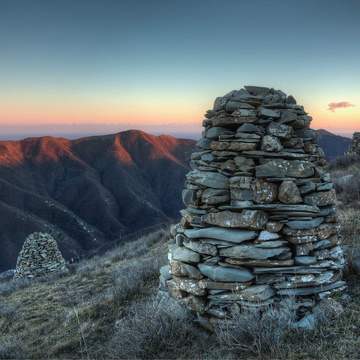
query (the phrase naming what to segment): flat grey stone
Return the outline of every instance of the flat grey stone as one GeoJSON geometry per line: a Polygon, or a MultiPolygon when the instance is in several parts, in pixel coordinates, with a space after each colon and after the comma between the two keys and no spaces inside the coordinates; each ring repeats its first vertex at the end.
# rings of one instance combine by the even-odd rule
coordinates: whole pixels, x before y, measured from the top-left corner
{"type": "Polygon", "coordinates": [[[265,135],[262,140],[260,147],[260,148],[262,151],[271,152],[278,152],[283,149],[283,146],[282,146],[280,141],[279,138],[269,135],[265,135]]]}
{"type": "Polygon", "coordinates": [[[211,225],[215,225],[228,228],[243,228],[253,230],[260,230],[265,228],[266,223],[268,219],[268,214],[260,210],[249,210],[245,209],[241,213],[226,211],[222,212],[210,213],[203,215],[201,219],[202,221],[211,225]]]}
{"type": "Polygon", "coordinates": [[[260,105],[264,108],[275,109],[285,109],[286,107],[287,106],[283,103],[269,103],[268,104],[264,104],[260,105]]]}
{"type": "Polygon", "coordinates": [[[332,190],[318,192],[306,195],[304,198],[304,203],[309,205],[324,206],[331,205],[336,203],[336,193],[334,189],[330,189],[332,190]]]}
{"type": "MultiPolygon", "coordinates": [[[[288,104],[292,104],[296,105],[297,102],[296,102],[295,98],[291,95],[289,95],[286,99],[285,103],[286,102],[288,104]]],[[[302,109],[301,106],[300,109],[302,109]]]]}
{"type": "Polygon", "coordinates": [[[224,96],[222,97],[217,97],[214,102],[214,106],[213,109],[216,110],[225,109],[226,105],[230,100],[228,97],[224,96]]]}
{"type": "Polygon", "coordinates": [[[234,229],[229,229],[218,227],[209,227],[202,229],[186,229],[185,234],[190,238],[204,238],[217,239],[231,242],[236,243],[240,243],[244,241],[251,240],[257,236],[257,231],[250,230],[234,229]]]}
{"type": "Polygon", "coordinates": [[[195,152],[191,154],[191,160],[197,160],[201,159],[202,155],[209,153],[211,153],[211,151],[210,150],[206,150],[208,151],[195,152]]]}
{"type": "Polygon", "coordinates": [[[282,139],[288,139],[292,136],[294,131],[292,127],[272,121],[266,128],[266,133],[269,135],[275,136],[282,139]]]}
{"type": "MultiPolygon", "coordinates": [[[[320,209],[316,206],[304,205],[299,204],[299,205],[274,204],[255,204],[251,206],[244,205],[248,207],[247,208],[263,210],[267,211],[286,212],[290,212],[294,211],[308,213],[315,213],[313,214],[319,213],[320,209]]],[[[228,210],[235,209],[236,209],[237,205],[235,204],[236,205],[231,205],[229,206],[225,205],[218,208],[220,209],[228,210]]],[[[239,204],[239,208],[243,209],[243,204],[239,204]]],[[[237,202],[231,202],[233,203],[231,204],[235,203],[237,202]]]]}
{"type": "Polygon", "coordinates": [[[276,260],[260,259],[256,260],[254,259],[246,259],[242,260],[238,259],[226,258],[224,262],[233,265],[233,267],[239,266],[241,267],[246,266],[255,268],[258,267],[272,267],[270,268],[276,267],[293,266],[295,261],[291,259],[287,260],[280,260],[274,259],[276,260]]]}
{"type": "Polygon", "coordinates": [[[182,192],[182,198],[183,202],[186,206],[191,205],[192,205],[196,202],[197,198],[196,192],[195,190],[185,189],[182,192]]]}
{"type": "Polygon", "coordinates": [[[231,113],[237,110],[238,109],[254,109],[254,107],[249,104],[244,103],[236,101],[232,101],[228,102],[225,108],[227,112],[231,113]]]}
{"type": "Polygon", "coordinates": [[[215,156],[210,152],[208,153],[206,153],[201,156],[201,160],[208,162],[212,162],[216,160],[218,158],[215,156]]]}
{"type": "Polygon", "coordinates": [[[324,220],[324,217],[318,217],[314,219],[309,221],[289,221],[285,224],[289,227],[293,229],[311,229],[316,227],[321,224],[324,220]]]}
{"type": "Polygon", "coordinates": [[[278,296],[279,295],[310,295],[319,293],[341,287],[342,286],[346,285],[346,281],[338,281],[334,283],[329,285],[320,286],[306,287],[294,289],[285,289],[277,291],[278,296]]]}
{"type": "Polygon", "coordinates": [[[242,125],[237,129],[238,134],[239,133],[262,133],[262,130],[257,126],[253,124],[247,123],[246,123],[242,125]]]}
{"type": "Polygon", "coordinates": [[[279,118],[280,116],[281,115],[279,110],[276,110],[260,107],[258,109],[258,116],[261,118],[279,118]]]}
{"type": "Polygon", "coordinates": [[[215,281],[232,282],[247,282],[251,280],[255,277],[253,273],[250,270],[244,269],[243,270],[231,268],[226,268],[219,266],[211,266],[202,264],[198,264],[198,266],[203,275],[204,275],[215,281]]]}
{"type": "Polygon", "coordinates": [[[276,294],[276,290],[272,288],[268,285],[255,285],[235,293],[231,292],[215,295],[211,295],[207,297],[211,300],[220,301],[222,300],[233,301],[243,300],[257,302],[266,300],[270,298],[276,294]]]}
{"type": "Polygon", "coordinates": [[[208,258],[204,261],[204,262],[205,265],[209,265],[214,266],[218,264],[218,262],[222,260],[224,258],[216,257],[210,257],[208,258]]]}
{"type": "Polygon", "coordinates": [[[284,181],[280,184],[279,188],[279,192],[278,197],[281,202],[285,204],[293,204],[302,203],[302,198],[300,194],[300,192],[298,188],[293,181],[284,181]]]}
{"type": "Polygon", "coordinates": [[[333,205],[329,205],[331,206],[321,207],[320,210],[319,215],[324,216],[331,215],[329,214],[335,213],[336,209],[337,208],[333,205]]]}
{"type": "Polygon", "coordinates": [[[219,255],[221,256],[233,258],[238,259],[266,259],[286,253],[290,251],[290,248],[286,247],[282,247],[270,249],[262,248],[258,248],[253,244],[247,244],[245,245],[240,245],[228,248],[224,248],[219,250],[219,255]]]}
{"type": "Polygon", "coordinates": [[[247,150],[242,152],[242,155],[245,156],[256,158],[279,158],[279,160],[288,159],[300,159],[298,160],[304,159],[308,159],[312,157],[311,155],[302,153],[289,152],[287,149],[284,149],[278,152],[273,152],[257,150],[247,150]]]}
{"type": "Polygon", "coordinates": [[[200,262],[200,255],[197,253],[184,247],[180,247],[174,244],[170,244],[168,248],[169,248],[169,256],[172,258],[168,260],[177,260],[182,262],[195,263],[197,263],[196,264],[200,262]]]}
{"type": "Polygon", "coordinates": [[[166,286],[166,281],[171,279],[172,277],[172,276],[169,271],[169,266],[167,265],[165,265],[160,268],[160,280],[162,284],[162,285],[166,286]]]}
{"type": "Polygon", "coordinates": [[[275,268],[263,267],[258,267],[253,269],[254,273],[257,274],[268,274],[272,273],[275,274],[319,274],[325,271],[326,271],[325,265],[323,268],[313,268],[302,266],[293,266],[291,267],[279,267],[275,268]]]}
{"type": "Polygon", "coordinates": [[[314,243],[308,243],[304,244],[296,244],[294,245],[295,253],[296,256],[308,256],[311,250],[312,251],[314,248],[314,243]]]}
{"type": "Polygon", "coordinates": [[[218,139],[221,134],[229,131],[227,128],[221,127],[213,127],[208,130],[207,130],[206,134],[206,138],[214,140],[214,139],[218,139]]]}
{"type": "Polygon", "coordinates": [[[270,92],[270,88],[266,87],[252,86],[244,86],[245,89],[252,95],[264,97],[268,95],[270,92]]]}
{"type": "Polygon", "coordinates": [[[294,113],[288,110],[280,110],[281,114],[281,116],[279,120],[279,122],[284,124],[293,122],[293,121],[297,120],[297,114],[294,113]]]}
{"type": "Polygon", "coordinates": [[[316,318],[314,314],[310,314],[306,315],[299,321],[292,324],[292,327],[296,329],[299,328],[310,330],[314,329],[316,324],[316,318]]]}
{"type": "Polygon", "coordinates": [[[288,245],[288,242],[283,240],[280,240],[276,241],[267,241],[260,243],[255,244],[255,247],[262,248],[277,248],[288,245]]]}
{"type": "Polygon", "coordinates": [[[210,139],[202,138],[197,142],[196,147],[206,150],[209,150],[211,146],[212,141],[210,139]]]}
{"type": "Polygon", "coordinates": [[[295,258],[294,256],[295,265],[305,266],[314,264],[317,262],[317,258],[314,256],[296,256],[295,258]]]}
{"type": "Polygon", "coordinates": [[[276,199],[277,195],[277,188],[276,184],[271,183],[264,180],[260,180],[254,177],[242,177],[232,177],[230,180],[231,200],[236,200],[247,201],[251,200],[257,203],[271,203],[276,199]]]}
{"type": "Polygon", "coordinates": [[[186,175],[188,180],[196,184],[217,189],[228,189],[229,187],[229,178],[225,176],[218,173],[204,172],[199,171],[197,170],[193,170],[186,175]]]}
{"type": "Polygon", "coordinates": [[[204,296],[207,294],[207,290],[205,289],[200,288],[198,284],[199,282],[198,280],[187,278],[181,277],[177,277],[173,277],[174,280],[178,285],[180,289],[187,292],[188,293],[198,296],[204,296]]]}
{"type": "Polygon", "coordinates": [[[267,159],[265,164],[259,165],[255,167],[256,177],[263,178],[273,178],[271,177],[280,178],[284,177],[305,178],[309,177],[314,174],[314,170],[312,166],[308,162],[299,160],[293,160],[273,159],[271,160],[267,159]]]}
{"type": "Polygon", "coordinates": [[[217,205],[226,203],[230,201],[230,194],[229,190],[225,190],[208,188],[208,189],[204,190],[204,191],[201,197],[203,202],[207,204],[213,205],[217,205]]]}
{"type": "Polygon", "coordinates": [[[330,183],[323,183],[317,184],[317,190],[320,191],[329,190],[333,189],[334,185],[331,181],[330,183]]]}
{"type": "Polygon", "coordinates": [[[170,273],[176,276],[184,277],[188,277],[194,279],[202,279],[202,274],[196,267],[189,264],[183,263],[180,261],[174,260],[172,260],[168,263],[170,263],[170,273]]]}
{"type": "Polygon", "coordinates": [[[306,129],[302,130],[295,130],[293,134],[304,139],[309,140],[315,140],[317,136],[315,130],[309,129],[306,129]]]}
{"type": "Polygon", "coordinates": [[[185,239],[184,242],[184,246],[196,252],[201,254],[205,254],[213,256],[216,256],[217,254],[217,250],[216,246],[209,244],[205,244],[199,241],[192,240],[188,239],[185,239]]]}
{"type": "Polygon", "coordinates": [[[316,187],[316,183],[312,181],[310,181],[310,182],[300,187],[299,190],[301,195],[304,195],[310,192],[315,191],[316,187]]]}
{"type": "Polygon", "coordinates": [[[207,213],[207,211],[202,209],[188,208],[190,207],[186,208],[186,211],[192,213],[202,215],[207,213]]]}
{"type": "Polygon", "coordinates": [[[259,235],[258,240],[263,241],[275,240],[280,238],[281,236],[280,234],[276,233],[272,233],[266,230],[262,230],[259,235]]]}

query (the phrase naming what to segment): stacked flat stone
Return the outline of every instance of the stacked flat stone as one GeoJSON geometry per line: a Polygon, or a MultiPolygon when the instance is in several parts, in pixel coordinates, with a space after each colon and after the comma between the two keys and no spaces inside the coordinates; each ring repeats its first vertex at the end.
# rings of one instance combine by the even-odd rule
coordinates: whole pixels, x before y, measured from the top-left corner
{"type": "Polygon", "coordinates": [[[17,260],[16,268],[14,278],[26,277],[31,278],[33,277],[42,276],[65,270],[66,268],[64,259],[58,248],[56,241],[48,234],[35,232],[27,237],[17,260]]]}
{"type": "Polygon", "coordinates": [[[345,155],[360,155],[360,132],[355,132],[353,135],[353,137],[348,149],[345,153],[345,155]]]}
{"type": "Polygon", "coordinates": [[[173,244],[169,246],[169,275],[163,268],[161,278],[163,283],[167,285],[169,293],[204,319],[212,321],[227,317],[233,308],[266,306],[289,296],[299,296],[305,305],[313,306],[316,301],[345,289],[345,282],[340,280],[344,262],[342,250],[339,245],[339,224],[335,209],[336,195],[328,173],[325,169],[324,153],[316,143],[316,132],[309,127],[312,119],[294,99],[281,91],[263,87],[245,86],[245,89],[235,90],[215,100],[214,109],[207,111],[203,124],[205,130],[196,146],[202,150],[192,154],[191,167],[182,195],[187,208],[181,211],[182,221],[172,228],[173,244]]]}

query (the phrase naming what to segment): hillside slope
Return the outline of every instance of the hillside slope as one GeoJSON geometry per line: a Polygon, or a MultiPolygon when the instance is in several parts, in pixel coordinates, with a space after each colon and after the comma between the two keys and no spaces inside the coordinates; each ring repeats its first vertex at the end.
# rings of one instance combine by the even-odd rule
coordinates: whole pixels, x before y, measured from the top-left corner
{"type": "Polygon", "coordinates": [[[195,140],[179,139],[163,135],[158,137],[136,130],[132,130],[112,135],[97,136],[73,140],[52,137],[30,138],[19,141],[0,141],[0,234],[0,271],[15,267],[16,258],[26,237],[34,231],[48,232],[55,237],[65,259],[137,230],[176,218],[179,211],[183,206],[180,195],[186,174],[189,170],[190,156],[195,146],[195,140]]]}
{"type": "Polygon", "coordinates": [[[316,131],[317,137],[318,139],[318,143],[325,153],[326,161],[330,161],[339,156],[343,156],[345,152],[348,148],[351,142],[351,139],[343,136],[337,135],[322,129],[316,131]]]}

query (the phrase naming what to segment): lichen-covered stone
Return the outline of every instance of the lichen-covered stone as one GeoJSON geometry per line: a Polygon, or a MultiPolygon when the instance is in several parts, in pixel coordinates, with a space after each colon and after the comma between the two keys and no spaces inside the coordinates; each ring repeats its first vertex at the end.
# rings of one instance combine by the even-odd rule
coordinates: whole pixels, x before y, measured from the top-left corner
{"type": "Polygon", "coordinates": [[[202,216],[202,221],[209,224],[223,227],[236,228],[243,228],[253,230],[259,230],[264,228],[268,219],[268,215],[264,212],[260,210],[244,210],[240,213],[236,213],[228,211],[213,213],[209,213],[206,215],[202,216]]]}

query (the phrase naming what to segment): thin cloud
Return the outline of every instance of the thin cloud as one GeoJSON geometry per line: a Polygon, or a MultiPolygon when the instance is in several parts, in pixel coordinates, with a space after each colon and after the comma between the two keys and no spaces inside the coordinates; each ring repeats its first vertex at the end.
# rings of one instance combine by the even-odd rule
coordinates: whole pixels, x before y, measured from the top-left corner
{"type": "Polygon", "coordinates": [[[333,102],[327,106],[329,106],[330,107],[326,110],[330,110],[331,112],[335,112],[335,110],[341,108],[354,107],[356,106],[348,102],[333,102]]]}

